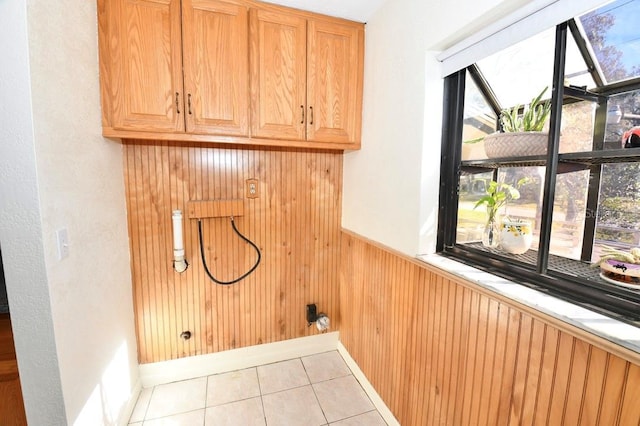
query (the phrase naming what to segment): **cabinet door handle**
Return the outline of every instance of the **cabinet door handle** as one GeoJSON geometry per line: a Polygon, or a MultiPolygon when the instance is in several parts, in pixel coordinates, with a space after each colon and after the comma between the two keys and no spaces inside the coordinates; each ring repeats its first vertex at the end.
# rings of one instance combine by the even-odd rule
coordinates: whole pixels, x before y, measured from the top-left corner
{"type": "Polygon", "coordinates": [[[191,105],[191,95],[189,92],[188,97],[188,114],[190,115],[192,114],[191,105]]]}
{"type": "Polygon", "coordinates": [[[308,124],[313,125],[314,116],[313,113],[313,107],[311,106],[309,107],[310,111],[310,123],[308,124]]]}
{"type": "Polygon", "coordinates": [[[180,114],[179,99],[179,92],[176,92],[175,94],[175,98],[176,110],[177,114],[180,114]]]}
{"type": "Polygon", "coordinates": [[[301,120],[300,124],[304,124],[305,112],[304,105],[300,105],[301,111],[301,120]]]}

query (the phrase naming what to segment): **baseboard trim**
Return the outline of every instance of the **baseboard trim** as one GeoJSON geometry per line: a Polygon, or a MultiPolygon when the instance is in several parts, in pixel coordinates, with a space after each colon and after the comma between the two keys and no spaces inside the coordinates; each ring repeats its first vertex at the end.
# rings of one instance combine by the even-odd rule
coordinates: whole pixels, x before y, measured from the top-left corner
{"type": "Polygon", "coordinates": [[[141,384],[145,388],[167,383],[248,368],[338,349],[339,335],[338,331],[328,333],[242,348],[211,354],[188,357],[155,363],[141,364],[139,368],[141,384]]]}
{"type": "Polygon", "coordinates": [[[345,361],[355,377],[360,383],[362,387],[367,394],[374,405],[385,421],[390,426],[400,426],[400,424],[391,411],[368,380],[354,359],[350,355],[347,350],[341,342],[338,342],[337,349],[338,351],[345,361]]]}

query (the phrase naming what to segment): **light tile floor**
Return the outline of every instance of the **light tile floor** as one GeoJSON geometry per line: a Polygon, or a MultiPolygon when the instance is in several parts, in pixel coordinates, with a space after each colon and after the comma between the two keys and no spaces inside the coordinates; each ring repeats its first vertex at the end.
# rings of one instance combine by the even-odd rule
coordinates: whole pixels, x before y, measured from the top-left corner
{"type": "Polygon", "coordinates": [[[227,373],[160,385],[142,390],[129,423],[133,426],[245,426],[320,426],[324,425],[347,426],[386,426],[385,422],[336,350],[319,354],[227,373]]]}

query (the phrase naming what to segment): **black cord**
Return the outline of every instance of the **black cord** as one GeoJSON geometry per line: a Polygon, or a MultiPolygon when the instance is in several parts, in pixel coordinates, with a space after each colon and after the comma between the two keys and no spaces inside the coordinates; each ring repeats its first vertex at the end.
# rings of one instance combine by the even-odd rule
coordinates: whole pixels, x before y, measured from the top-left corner
{"type": "Polygon", "coordinates": [[[235,224],[233,216],[231,216],[231,224],[233,229],[237,235],[254,248],[257,254],[257,258],[256,262],[248,271],[238,278],[230,281],[222,281],[215,278],[210,271],[207,265],[205,256],[203,240],[202,223],[201,219],[198,219],[198,227],[200,246],[200,253],[205,271],[211,280],[220,285],[231,285],[244,279],[256,269],[261,260],[261,253],[258,247],[251,241],[239,232],[235,224]]]}

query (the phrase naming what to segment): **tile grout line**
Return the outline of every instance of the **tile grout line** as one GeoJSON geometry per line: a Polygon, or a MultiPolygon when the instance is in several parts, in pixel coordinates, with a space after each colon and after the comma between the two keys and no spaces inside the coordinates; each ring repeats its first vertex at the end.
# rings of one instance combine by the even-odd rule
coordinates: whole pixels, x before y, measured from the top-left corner
{"type": "Polygon", "coordinates": [[[356,362],[350,355],[345,347],[340,342],[338,345],[338,352],[349,368],[358,382],[374,405],[386,424],[389,426],[399,426],[400,424],[397,420],[394,415],[369,381],[356,362]]]}
{"type": "Polygon", "coordinates": [[[321,404],[313,384],[306,367],[304,363],[300,357],[300,362],[302,365],[306,375],[309,382],[309,386],[310,386],[312,390],[317,403],[321,411],[325,421],[325,424],[328,425],[329,423],[327,416],[324,409],[321,404]]]}
{"type": "Polygon", "coordinates": [[[144,411],[143,418],[142,422],[146,421],[149,408],[150,407],[153,395],[156,389],[156,386],[153,386],[152,388],[144,411]]]}
{"type": "Polygon", "coordinates": [[[268,426],[267,418],[266,416],[266,412],[263,395],[261,381],[260,382],[260,377],[258,373],[258,366],[252,368],[255,370],[256,377],[258,382],[258,387],[260,395],[260,400],[262,408],[263,417],[265,426],[268,426]]]}
{"type": "MultiPolygon", "coordinates": [[[[336,420],[336,422],[340,422],[345,420],[352,419],[356,417],[371,413],[375,412],[376,413],[382,418],[382,417],[376,407],[374,406],[375,407],[371,410],[363,412],[364,413],[355,414],[351,416],[346,417],[342,419],[336,420]]],[[[385,424],[386,426],[386,422],[385,420],[385,424]]]]}
{"type": "Polygon", "coordinates": [[[207,375],[206,378],[205,388],[204,403],[204,410],[203,421],[202,426],[206,426],[206,423],[207,405],[209,389],[209,382],[211,375],[207,375]]]}
{"type": "MultiPolygon", "coordinates": [[[[325,352],[323,353],[329,353],[336,352],[337,354],[344,364],[348,371],[348,374],[341,375],[327,379],[318,381],[314,383],[310,378],[304,362],[302,363],[308,377],[317,400],[322,410],[328,425],[330,424],[328,418],[321,405],[314,385],[325,383],[344,378],[351,377],[354,379],[358,386],[363,392],[367,400],[370,402],[373,409],[360,413],[356,414],[340,419],[336,420],[332,423],[339,422],[372,412],[376,412],[383,420],[385,424],[387,424],[371,398],[365,390],[362,384],[355,375],[342,355],[338,350],[334,350],[325,352]]],[[[316,355],[312,355],[308,357],[315,356],[316,355]]]]}

